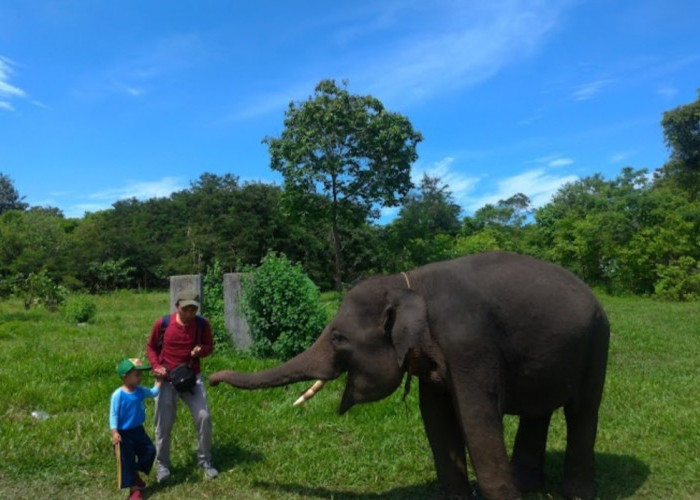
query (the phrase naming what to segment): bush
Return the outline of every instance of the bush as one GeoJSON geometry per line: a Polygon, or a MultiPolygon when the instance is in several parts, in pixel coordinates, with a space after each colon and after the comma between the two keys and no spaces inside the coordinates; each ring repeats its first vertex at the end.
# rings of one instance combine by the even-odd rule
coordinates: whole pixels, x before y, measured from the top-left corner
{"type": "Polygon", "coordinates": [[[322,330],[326,321],[325,311],[320,303],[320,294],[318,289],[302,270],[299,264],[293,264],[282,254],[271,252],[263,258],[259,267],[246,269],[242,290],[242,308],[248,322],[254,342],[253,350],[256,355],[277,357],[283,359],[288,359],[309,347],[322,330]]]}
{"type": "Polygon", "coordinates": [[[225,322],[223,291],[223,270],[219,261],[215,260],[207,269],[203,281],[203,302],[205,310],[201,312],[209,319],[214,343],[217,348],[231,346],[231,337],[226,329],[225,322]]]}
{"type": "Polygon", "coordinates": [[[46,270],[42,270],[36,273],[29,273],[26,277],[22,276],[18,276],[14,283],[13,292],[15,295],[23,299],[25,309],[27,310],[38,305],[42,305],[51,312],[55,312],[59,306],[65,303],[67,295],[67,290],[62,286],[58,284],[51,278],[46,270]]]}
{"type": "Polygon", "coordinates": [[[675,301],[690,301],[700,299],[700,262],[698,262],[690,256],[684,256],[679,259],[670,263],[668,266],[657,266],[658,281],[655,284],[655,294],[660,298],[675,301]]]}
{"type": "Polygon", "coordinates": [[[70,321],[80,323],[87,323],[94,319],[97,308],[95,303],[88,298],[83,296],[77,296],[79,297],[69,299],[66,307],[65,314],[66,318],[70,321]]]}

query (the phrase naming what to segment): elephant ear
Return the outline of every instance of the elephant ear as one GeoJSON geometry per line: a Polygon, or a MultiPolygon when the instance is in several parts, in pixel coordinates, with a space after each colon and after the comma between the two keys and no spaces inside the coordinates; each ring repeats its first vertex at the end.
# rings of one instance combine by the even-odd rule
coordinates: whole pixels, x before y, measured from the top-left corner
{"type": "Polygon", "coordinates": [[[429,336],[427,317],[427,308],[424,300],[419,294],[407,289],[394,289],[387,292],[387,304],[383,312],[382,322],[385,333],[392,343],[396,352],[396,357],[399,367],[403,365],[408,351],[413,348],[420,348],[429,336]]]}

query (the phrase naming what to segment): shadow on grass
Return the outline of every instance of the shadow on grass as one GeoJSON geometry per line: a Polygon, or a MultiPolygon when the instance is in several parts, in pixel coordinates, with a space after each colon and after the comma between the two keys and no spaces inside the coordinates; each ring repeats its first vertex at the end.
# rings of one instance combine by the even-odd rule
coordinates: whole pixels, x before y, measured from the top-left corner
{"type": "MultiPolygon", "coordinates": [[[[644,463],[633,456],[604,453],[596,453],[595,457],[596,471],[596,481],[598,489],[596,498],[600,500],[608,500],[628,498],[634,498],[635,494],[646,481],[650,473],[649,467],[644,463]]],[[[564,451],[551,451],[546,453],[545,477],[545,490],[532,495],[526,495],[525,499],[553,498],[560,499],[560,486],[564,460],[564,451]]]]}
{"type": "Polygon", "coordinates": [[[379,493],[364,493],[345,491],[323,487],[314,487],[295,484],[285,484],[262,481],[256,481],[254,486],[273,492],[277,492],[282,499],[284,494],[294,494],[306,498],[316,498],[340,500],[403,500],[407,499],[416,500],[427,500],[435,498],[440,490],[439,485],[436,481],[426,483],[419,485],[400,487],[379,493]]]}
{"type": "MultiPolygon", "coordinates": [[[[182,483],[193,483],[203,480],[203,472],[199,465],[195,454],[191,454],[186,463],[173,466],[170,469],[171,475],[169,479],[162,483],[155,483],[151,486],[143,493],[144,499],[182,483]]],[[[234,467],[242,464],[258,462],[262,460],[263,456],[256,452],[244,449],[232,443],[222,446],[213,445],[212,449],[212,461],[214,465],[220,472],[232,469],[234,467]]]]}
{"type": "MultiPolygon", "coordinates": [[[[648,466],[634,457],[627,455],[619,455],[599,452],[596,456],[596,476],[598,487],[598,500],[607,500],[632,498],[648,478],[650,471],[648,466]]],[[[406,499],[421,500],[439,497],[440,487],[436,481],[410,486],[401,487],[378,493],[355,492],[329,488],[308,486],[297,484],[287,484],[264,481],[256,481],[256,487],[281,494],[293,494],[306,498],[332,498],[336,500],[401,500],[406,499]]],[[[548,452],[546,459],[546,482],[544,490],[525,495],[526,500],[551,499],[561,499],[560,490],[561,473],[563,466],[564,452],[548,452]]]]}

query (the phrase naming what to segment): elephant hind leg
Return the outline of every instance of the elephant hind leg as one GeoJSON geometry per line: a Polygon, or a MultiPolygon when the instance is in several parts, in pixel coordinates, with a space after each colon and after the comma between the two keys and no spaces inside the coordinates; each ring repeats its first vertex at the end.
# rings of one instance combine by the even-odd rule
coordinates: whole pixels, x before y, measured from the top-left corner
{"type": "Polygon", "coordinates": [[[596,493],[596,487],[594,479],[594,446],[597,429],[597,408],[583,408],[568,404],[564,409],[567,427],[567,439],[562,486],[564,496],[568,498],[574,498],[589,499],[594,497],[596,493]]]}
{"type": "Polygon", "coordinates": [[[544,466],[547,436],[551,418],[551,413],[540,417],[531,417],[521,416],[515,440],[511,462],[512,469],[520,492],[527,492],[541,489],[544,485],[544,466]]]}

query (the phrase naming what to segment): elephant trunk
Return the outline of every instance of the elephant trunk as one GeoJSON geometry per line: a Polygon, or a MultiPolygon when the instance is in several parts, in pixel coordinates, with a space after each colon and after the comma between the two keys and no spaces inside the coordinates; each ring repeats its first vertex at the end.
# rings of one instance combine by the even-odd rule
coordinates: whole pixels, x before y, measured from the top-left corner
{"type": "Polygon", "coordinates": [[[254,373],[225,370],[214,373],[209,378],[210,384],[214,386],[222,381],[238,388],[251,390],[276,387],[302,381],[317,379],[326,381],[337,378],[341,372],[334,364],[332,347],[330,342],[327,338],[328,334],[324,332],[311,347],[283,364],[273,368],[254,373]]]}

